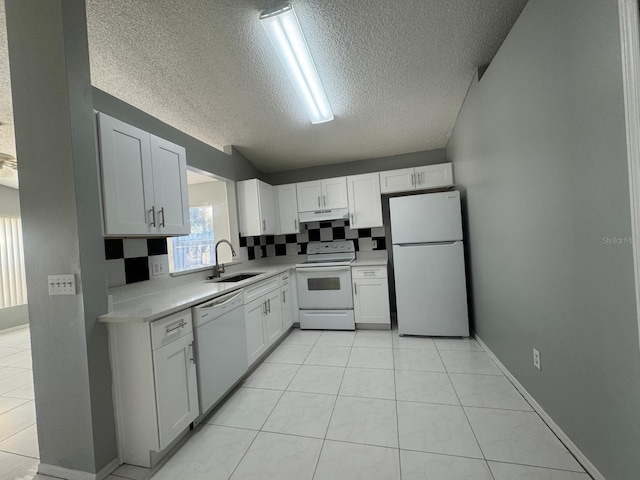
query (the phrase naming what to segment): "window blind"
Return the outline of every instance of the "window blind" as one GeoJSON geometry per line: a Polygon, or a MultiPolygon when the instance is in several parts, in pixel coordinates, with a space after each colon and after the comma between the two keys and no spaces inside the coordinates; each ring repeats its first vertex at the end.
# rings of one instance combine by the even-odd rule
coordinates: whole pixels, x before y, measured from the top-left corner
{"type": "Polygon", "coordinates": [[[22,234],[20,218],[14,218],[0,217],[0,308],[4,308],[23,304],[27,303],[22,234]]]}

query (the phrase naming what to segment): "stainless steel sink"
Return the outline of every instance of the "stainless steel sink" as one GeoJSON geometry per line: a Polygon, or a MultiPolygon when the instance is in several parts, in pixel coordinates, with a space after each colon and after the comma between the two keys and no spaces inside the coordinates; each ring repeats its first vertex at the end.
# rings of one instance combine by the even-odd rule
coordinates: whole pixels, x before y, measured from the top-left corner
{"type": "Polygon", "coordinates": [[[212,277],[207,277],[207,281],[208,280],[212,282],[229,283],[234,283],[249,279],[262,274],[263,272],[253,272],[249,273],[245,273],[239,274],[233,276],[225,277],[220,277],[216,278],[212,277]]]}

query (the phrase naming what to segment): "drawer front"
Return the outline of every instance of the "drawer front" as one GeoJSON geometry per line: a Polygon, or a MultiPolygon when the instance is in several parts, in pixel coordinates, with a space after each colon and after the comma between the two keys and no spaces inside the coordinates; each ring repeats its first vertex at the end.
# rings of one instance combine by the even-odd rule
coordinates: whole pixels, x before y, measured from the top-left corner
{"type": "Polygon", "coordinates": [[[375,266],[371,267],[352,267],[352,278],[387,278],[387,271],[386,267],[380,266],[375,266]]]}
{"type": "Polygon", "coordinates": [[[269,279],[260,282],[254,285],[248,287],[244,289],[245,305],[256,299],[275,289],[279,288],[280,284],[280,280],[278,276],[276,276],[269,279]]]}
{"type": "Polygon", "coordinates": [[[152,322],[150,326],[151,330],[152,344],[152,348],[155,350],[193,331],[191,309],[188,309],[174,314],[152,322]]]}
{"type": "Polygon", "coordinates": [[[283,286],[288,285],[290,282],[290,276],[291,276],[290,272],[286,272],[281,274],[280,275],[280,285],[283,286]]]}

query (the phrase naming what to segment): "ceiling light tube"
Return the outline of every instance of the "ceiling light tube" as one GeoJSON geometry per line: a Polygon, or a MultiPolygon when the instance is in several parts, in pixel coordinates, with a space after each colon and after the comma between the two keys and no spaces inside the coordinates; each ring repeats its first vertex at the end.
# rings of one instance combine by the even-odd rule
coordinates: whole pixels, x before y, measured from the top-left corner
{"type": "Polygon", "coordinates": [[[293,8],[288,2],[264,11],[259,17],[262,25],[276,51],[309,115],[312,124],[324,123],[335,119],[309,51],[293,8]]]}

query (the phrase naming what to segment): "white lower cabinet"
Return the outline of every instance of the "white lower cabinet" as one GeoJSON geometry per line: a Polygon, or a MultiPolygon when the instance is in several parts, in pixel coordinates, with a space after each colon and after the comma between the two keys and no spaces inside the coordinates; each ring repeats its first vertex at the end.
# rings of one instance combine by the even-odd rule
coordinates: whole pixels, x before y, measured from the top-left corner
{"type": "Polygon", "coordinates": [[[390,314],[387,271],[385,266],[374,266],[372,267],[353,267],[352,272],[354,307],[354,311],[356,327],[368,327],[390,329],[390,314]]]}
{"type": "Polygon", "coordinates": [[[295,279],[292,278],[293,273],[289,272],[280,275],[280,283],[281,285],[280,290],[282,306],[282,324],[283,332],[288,330],[298,318],[297,294],[294,290],[295,286],[295,279]]]}
{"type": "Polygon", "coordinates": [[[248,358],[249,366],[259,359],[269,346],[281,337],[283,333],[282,312],[279,277],[275,276],[245,289],[245,317],[248,358]]]}
{"type": "Polygon", "coordinates": [[[267,314],[265,317],[265,321],[266,333],[268,345],[270,345],[276,341],[283,334],[282,313],[282,309],[279,288],[269,293],[266,298],[267,306],[267,314]]]}
{"type": "Polygon", "coordinates": [[[245,304],[245,319],[247,342],[248,361],[250,366],[253,363],[266,351],[267,343],[263,320],[266,315],[266,303],[261,297],[251,302],[245,304]]]}
{"type": "Polygon", "coordinates": [[[109,323],[110,353],[113,375],[119,450],[119,457],[125,463],[150,468],[160,460],[162,452],[187,429],[199,414],[196,371],[193,347],[194,339],[190,309],[151,322],[143,323],[109,323]]]}
{"type": "Polygon", "coordinates": [[[193,348],[193,335],[189,334],[182,337],[159,349],[154,351],[154,370],[160,444],[161,449],[169,445],[196,417],[198,413],[196,373],[193,348]]]}

